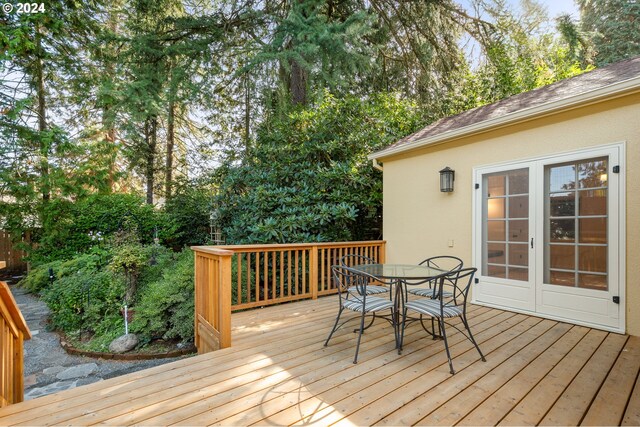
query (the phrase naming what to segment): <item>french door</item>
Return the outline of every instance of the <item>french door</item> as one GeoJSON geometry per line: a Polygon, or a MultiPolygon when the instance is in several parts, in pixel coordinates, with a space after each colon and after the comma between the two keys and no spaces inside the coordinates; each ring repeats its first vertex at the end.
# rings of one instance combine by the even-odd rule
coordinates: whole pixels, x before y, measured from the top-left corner
{"type": "Polygon", "coordinates": [[[475,169],[476,193],[474,203],[474,261],[479,270],[478,280],[474,287],[473,298],[476,302],[538,314],[548,317],[616,331],[624,331],[624,310],[620,308],[621,293],[624,289],[622,246],[624,241],[621,205],[624,201],[621,190],[620,165],[623,145],[614,145],[601,148],[492,167],[475,169]]]}

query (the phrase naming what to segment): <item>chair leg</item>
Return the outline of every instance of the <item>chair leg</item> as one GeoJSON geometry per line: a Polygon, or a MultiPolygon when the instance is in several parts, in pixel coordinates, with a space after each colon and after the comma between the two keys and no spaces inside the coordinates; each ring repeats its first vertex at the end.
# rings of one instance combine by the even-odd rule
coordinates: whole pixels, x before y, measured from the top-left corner
{"type": "Polygon", "coordinates": [[[353,363],[357,365],[357,363],[359,348],[364,329],[365,318],[366,312],[363,310],[361,318],[361,322],[360,329],[358,335],[356,349],[355,355],[353,363]]]}
{"type": "Polygon", "coordinates": [[[437,338],[435,334],[434,319],[435,318],[431,317],[431,329],[427,328],[427,327],[424,322],[424,315],[420,313],[420,322],[422,326],[425,331],[432,335],[433,341],[437,338]]]}
{"type": "Polygon", "coordinates": [[[344,309],[343,307],[340,307],[340,309],[337,316],[334,324],[332,330],[331,330],[329,335],[324,344],[325,347],[328,346],[329,341],[334,333],[338,325],[341,314],[344,309]]]}
{"type": "Polygon", "coordinates": [[[483,354],[473,336],[467,321],[466,316],[461,316],[461,319],[466,329],[469,336],[470,340],[474,345],[480,355],[483,362],[487,362],[483,354]]]}
{"type": "Polygon", "coordinates": [[[447,354],[450,371],[451,374],[455,374],[453,367],[450,351],[448,345],[448,344],[444,323],[444,319],[440,318],[438,318],[438,320],[440,331],[444,341],[446,353],[447,354]]]}
{"type": "Polygon", "coordinates": [[[407,309],[403,308],[402,320],[401,325],[399,324],[397,325],[399,337],[397,341],[398,354],[400,355],[402,351],[404,335],[406,322],[407,313],[407,309]]]}
{"type": "MultiPolygon", "coordinates": [[[[372,314],[372,318],[370,322],[367,326],[365,326],[364,330],[366,330],[373,325],[374,322],[376,317],[376,313],[375,312],[372,314]]],[[[360,330],[356,328],[355,330],[354,328],[354,333],[359,331],[360,330]]]]}

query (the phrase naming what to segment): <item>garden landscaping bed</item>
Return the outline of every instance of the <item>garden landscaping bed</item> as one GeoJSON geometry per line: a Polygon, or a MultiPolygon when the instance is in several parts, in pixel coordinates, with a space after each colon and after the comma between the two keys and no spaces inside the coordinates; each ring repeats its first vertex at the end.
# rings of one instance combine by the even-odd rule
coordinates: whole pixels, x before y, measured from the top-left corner
{"type": "Polygon", "coordinates": [[[128,361],[137,360],[146,360],[172,358],[183,356],[196,352],[196,347],[192,344],[180,349],[175,348],[177,341],[168,341],[160,340],[153,342],[142,348],[133,350],[126,353],[118,353],[102,352],[83,349],[78,347],[74,341],[60,332],[60,346],[69,354],[111,360],[124,360],[128,361]]]}

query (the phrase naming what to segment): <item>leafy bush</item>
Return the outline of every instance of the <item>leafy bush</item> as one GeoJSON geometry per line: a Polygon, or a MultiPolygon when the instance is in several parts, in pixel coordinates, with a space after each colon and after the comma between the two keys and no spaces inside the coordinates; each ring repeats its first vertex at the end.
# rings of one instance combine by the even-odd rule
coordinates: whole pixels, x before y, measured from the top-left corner
{"type": "Polygon", "coordinates": [[[391,96],[380,96],[364,101],[351,96],[338,100],[326,94],[325,100],[313,108],[290,114],[282,119],[276,118],[259,129],[255,147],[245,162],[239,165],[227,164],[221,181],[217,200],[224,237],[230,243],[282,243],[287,242],[360,240],[379,236],[381,227],[382,187],[381,174],[372,168],[366,156],[416,129],[419,123],[419,111],[412,104],[400,101],[391,96]]]}
{"type": "Polygon", "coordinates": [[[55,329],[62,331],[72,338],[91,337],[90,341],[83,343],[83,347],[92,350],[107,351],[109,343],[124,332],[124,322],[121,310],[125,301],[134,306],[140,318],[137,322],[144,325],[148,322],[152,326],[148,332],[145,326],[137,330],[145,343],[159,335],[168,338],[178,338],[184,341],[193,340],[193,255],[189,249],[178,255],[160,245],[143,245],[128,238],[123,240],[120,232],[112,244],[97,248],[64,262],[58,261],[41,265],[33,270],[22,284],[30,290],[41,292],[43,299],[51,310],[51,326],[55,329]],[[48,270],[54,268],[55,280],[50,284],[48,270]],[[132,274],[136,280],[136,288],[131,287],[132,274]],[[128,292],[132,292],[128,301],[128,292]]]}
{"type": "Polygon", "coordinates": [[[79,269],[75,273],[56,280],[53,285],[44,291],[43,298],[52,312],[51,323],[54,328],[70,333],[85,331],[96,333],[100,331],[118,329],[122,321],[119,311],[122,304],[122,298],[125,287],[125,282],[107,270],[100,271],[94,268],[87,267],[79,269]]]}
{"type": "Polygon", "coordinates": [[[119,230],[133,226],[137,231],[140,240],[144,243],[152,243],[154,236],[154,230],[158,229],[161,239],[171,235],[173,231],[167,223],[163,214],[144,202],[143,198],[130,194],[93,194],[74,203],[64,200],[55,200],[47,208],[46,217],[55,218],[55,221],[48,221],[48,226],[38,240],[38,247],[33,250],[30,259],[37,264],[59,259],[69,259],[102,243],[119,230]]]}
{"type": "Polygon", "coordinates": [[[136,307],[136,313],[131,325],[131,330],[137,333],[146,341],[156,338],[171,339],[176,338],[186,341],[193,341],[194,313],[194,279],[193,254],[191,250],[185,249],[178,257],[171,267],[164,270],[163,276],[158,280],[150,283],[146,286],[136,307]]]}
{"type": "Polygon", "coordinates": [[[209,217],[212,207],[213,191],[205,186],[198,186],[194,184],[191,186],[186,186],[180,187],[176,194],[171,198],[167,202],[164,209],[166,220],[169,228],[173,230],[173,234],[167,237],[167,244],[175,248],[181,248],[185,246],[198,245],[206,244],[210,238],[210,221],[209,217]]]}
{"type": "Polygon", "coordinates": [[[34,267],[30,272],[19,284],[30,292],[38,294],[48,288],[51,282],[50,277],[50,268],[54,276],[54,281],[61,279],[78,272],[79,270],[90,269],[98,270],[100,266],[105,265],[109,262],[110,253],[104,249],[96,247],[89,252],[66,261],[54,261],[34,267]]]}

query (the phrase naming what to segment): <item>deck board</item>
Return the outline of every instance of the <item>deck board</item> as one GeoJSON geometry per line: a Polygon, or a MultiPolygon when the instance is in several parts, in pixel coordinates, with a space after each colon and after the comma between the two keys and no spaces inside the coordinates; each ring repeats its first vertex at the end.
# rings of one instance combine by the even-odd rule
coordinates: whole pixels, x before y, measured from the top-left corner
{"type": "Polygon", "coordinates": [[[501,421],[501,417],[510,412],[526,395],[530,391],[545,378],[558,363],[582,340],[590,329],[575,326],[557,342],[504,384],[493,393],[491,389],[485,388],[480,390],[486,398],[476,408],[472,409],[466,406],[462,409],[470,411],[456,424],[469,426],[484,425],[495,425],[501,421]]]}
{"type": "Polygon", "coordinates": [[[628,337],[622,335],[610,334],[605,340],[580,372],[542,420],[540,425],[578,425],[591,405],[602,384],[623,348],[628,337]]]}
{"type": "Polygon", "coordinates": [[[480,306],[470,306],[469,319],[473,332],[487,359],[483,363],[472,344],[457,331],[450,329],[448,335],[456,375],[450,375],[442,341],[433,339],[417,324],[408,326],[402,355],[397,354],[390,324],[378,320],[363,336],[358,364],[352,364],[355,347],[354,322],[337,332],[327,347],[323,346],[337,309],[336,296],[232,314],[232,348],[189,358],[0,409],[0,425],[133,425],[305,425],[461,425],[608,424],[637,425],[640,420],[640,339],[480,306]]]}

